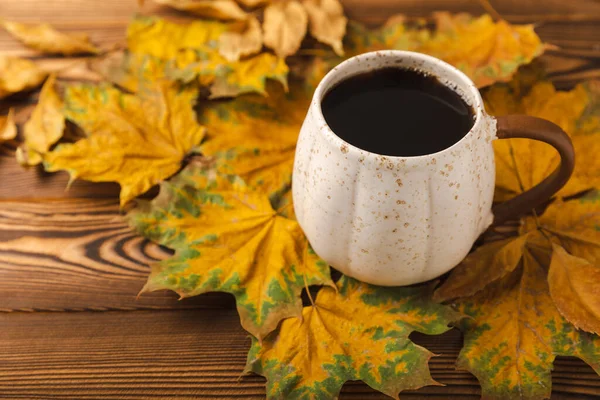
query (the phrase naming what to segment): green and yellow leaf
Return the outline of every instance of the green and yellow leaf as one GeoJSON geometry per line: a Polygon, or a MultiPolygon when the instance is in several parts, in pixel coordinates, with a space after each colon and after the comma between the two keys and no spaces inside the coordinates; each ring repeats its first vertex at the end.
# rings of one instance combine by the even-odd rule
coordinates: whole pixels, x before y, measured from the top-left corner
{"type": "Polygon", "coordinates": [[[25,124],[23,128],[24,143],[17,150],[16,155],[17,159],[21,165],[33,166],[42,162],[43,157],[58,140],[62,137],[65,127],[65,118],[63,114],[63,103],[55,88],[56,75],[51,75],[46,81],[41,91],[38,103],[32,113],[30,118],[25,124]]]}
{"type": "Polygon", "coordinates": [[[450,329],[448,325],[460,319],[460,315],[448,307],[434,303],[431,299],[431,286],[388,288],[372,286],[344,276],[337,282],[337,290],[325,286],[319,291],[313,306],[304,307],[301,319],[288,319],[283,321],[279,329],[260,342],[254,338],[248,357],[246,370],[265,376],[267,380],[267,399],[332,399],[337,397],[343,384],[350,380],[362,380],[373,388],[395,398],[403,390],[438,384],[430,376],[428,362],[433,354],[412,342],[408,337],[414,330],[430,335],[443,333],[450,329]]]}
{"type": "Polygon", "coordinates": [[[276,328],[281,320],[290,317],[300,317],[302,309],[300,294],[303,288],[313,285],[330,284],[329,267],[313,253],[298,223],[282,216],[272,207],[267,195],[248,188],[241,179],[219,174],[209,169],[191,171],[187,169],[175,182],[193,182],[193,185],[164,183],[159,198],[151,202],[144,202],[128,216],[131,224],[140,234],[177,251],[172,258],[153,266],[152,271],[144,290],[149,291],[164,289],[173,290],[183,297],[193,296],[212,291],[229,292],[235,297],[242,327],[260,339],[276,328]]]}
{"type": "Polygon", "coordinates": [[[74,33],[68,34],[58,31],[47,23],[31,25],[7,21],[1,21],[3,28],[26,46],[41,52],[51,54],[59,54],[69,56],[84,54],[97,54],[101,51],[91,43],[87,35],[74,33]]]}
{"type": "Polygon", "coordinates": [[[1,99],[13,94],[31,90],[41,85],[48,75],[47,73],[41,70],[32,62],[26,59],[22,59],[17,57],[5,56],[0,55],[0,99],[1,99]]]}
{"type": "Polygon", "coordinates": [[[201,147],[202,153],[215,159],[216,168],[219,173],[239,176],[253,188],[259,189],[273,198],[281,195],[282,190],[290,187],[295,149],[299,132],[311,99],[310,94],[294,83],[291,91],[287,94],[280,85],[269,85],[269,96],[247,95],[225,102],[208,102],[201,111],[200,122],[207,126],[208,139],[201,147]]]}
{"type": "Polygon", "coordinates": [[[204,136],[205,128],[197,123],[193,108],[198,93],[193,90],[179,90],[169,85],[160,85],[154,91],[145,93],[143,97],[126,94],[112,87],[87,85],[82,84],[68,88],[65,94],[65,116],[80,126],[86,133],[88,137],[72,144],[61,144],[45,156],[45,166],[48,171],[67,170],[72,180],[81,179],[97,182],[118,182],[121,186],[120,202],[123,207],[126,203],[177,172],[184,157],[199,145],[204,136]]]}
{"type": "MultiPolygon", "coordinates": [[[[186,25],[178,24],[155,18],[146,18],[138,17],[132,21],[128,29],[128,41],[129,51],[137,56],[128,58],[124,76],[120,76],[114,72],[122,81],[126,81],[129,87],[139,87],[135,80],[163,78],[181,81],[187,83],[195,81],[204,86],[210,86],[212,97],[229,97],[251,92],[265,93],[265,86],[268,79],[276,80],[287,86],[288,68],[284,61],[269,53],[263,53],[239,60],[230,62],[220,54],[219,44],[226,40],[233,43],[232,38],[239,34],[239,23],[227,24],[214,21],[196,21],[186,25]]],[[[247,22],[252,27],[248,40],[249,45],[234,50],[225,48],[226,54],[231,57],[249,54],[260,48],[257,38],[256,22],[251,19],[247,22]]]]}
{"type": "MultiPolygon", "coordinates": [[[[558,192],[559,196],[570,196],[592,188],[600,188],[600,158],[596,156],[600,151],[600,81],[588,81],[580,84],[570,91],[557,91],[550,82],[537,82],[526,94],[510,85],[496,85],[483,92],[487,110],[495,117],[510,114],[525,114],[550,120],[560,126],[571,138],[577,156],[573,175],[567,184],[558,192]]],[[[559,164],[560,158],[557,152],[550,145],[536,141],[524,139],[495,140],[494,145],[496,160],[496,201],[503,201],[535,186],[551,173],[559,164]]]]}

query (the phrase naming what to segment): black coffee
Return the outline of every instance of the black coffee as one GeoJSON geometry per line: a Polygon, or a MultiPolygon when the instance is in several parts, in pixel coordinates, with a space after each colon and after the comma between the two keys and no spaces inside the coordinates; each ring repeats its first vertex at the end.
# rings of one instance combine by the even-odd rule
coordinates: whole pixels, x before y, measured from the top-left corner
{"type": "Polygon", "coordinates": [[[328,91],[322,101],[322,110],[326,121],[335,134],[354,146],[378,154],[394,156],[415,156],[433,153],[451,146],[468,133],[474,122],[474,111],[457,93],[444,85],[435,77],[414,70],[390,67],[354,76],[342,81],[328,91]]]}

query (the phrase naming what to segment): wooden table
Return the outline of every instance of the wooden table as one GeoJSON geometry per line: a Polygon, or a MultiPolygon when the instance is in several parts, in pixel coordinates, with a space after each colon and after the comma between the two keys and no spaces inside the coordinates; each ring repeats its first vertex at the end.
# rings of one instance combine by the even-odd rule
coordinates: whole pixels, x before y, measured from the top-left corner
{"type": "MultiPolygon", "coordinates": [[[[14,143],[0,147],[0,312],[0,398],[16,399],[245,398],[264,398],[264,378],[255,376],[240,379],[250,341],[248,335],[240,328],[232,299],[225,294],[209,294],[181,301],[167,291],[135,298],[148,275],[148,263],[169,256],[165,251],[133,234],[119,217],[116,185],[75,182],[69,191],[64,191],[68,176],[62,173],[49,175],[39,170],[22,170],[14,160],[14,143]]],[[[569,88],[582,78],[600,78],[600,3],[595,0],[491,0],[495,7],[510,22],[536,22],[543,40],[561,47],[544,55],[552,79],[559,88],[569,88]]],[[[53,23],[62,30],[87,32],[98,44],[107,45],[123,41],[125,25],[137,9],[135,0],[0,0],[0,16],[10,20],[53,23]]],[[[461,345],[461,334],[455,330],[440,336],[415,335],[414,340],[440,355],[430,362],[433,377],[447,387],[429,387],[402,395],[403,399],[429,398],[452,399],[478,398],[480,391],[477,380],[470,373],[455,371],[454,363],[461,345]]],[[[424,17],[434,10],[467,11],[478,14],[484,11],[475,0],[346,0],[348,15],[369,23],[379,23],[395,12],[424,17]]],[[[558,357],[553,374],[553,399],[600,399],[600,378],[584,363],[574,358],[558,357]]],[[[25,49],[3,32],[0,36],[0,51],[35,58],[49,68],[62,68],[74,60],[45,58],[25,49]]],[[[361,383],[349,383],[343,388],[342,399],[386,398],[361,383]]],[[[18,120],[25,121],[36,95],[13,102],[10,106],[18,106],[18,120]]],[[[174,13],[152,4],[147,4],[143,12],[165,14],[174,13]]]]}

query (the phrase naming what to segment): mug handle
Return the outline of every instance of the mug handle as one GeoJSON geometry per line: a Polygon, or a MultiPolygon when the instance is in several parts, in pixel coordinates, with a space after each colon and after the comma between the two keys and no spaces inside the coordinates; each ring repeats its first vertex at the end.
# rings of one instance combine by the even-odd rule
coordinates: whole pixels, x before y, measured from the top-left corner
{"type": "Polygon", "coordinates": [[[557,125],[544,119],[523,115],[510,115],[497,118],[497,139],[524,138],[541,141],[551,145],[557,150],[561,158],[560,164],[548,177],[532,188],[505,202],[495,205],[492,209],[495,225],[520,216],[542,204],[549,199],[567,183],[573,171],[575,163],[575,155],[572,143],[568,135],[557,125]]]}

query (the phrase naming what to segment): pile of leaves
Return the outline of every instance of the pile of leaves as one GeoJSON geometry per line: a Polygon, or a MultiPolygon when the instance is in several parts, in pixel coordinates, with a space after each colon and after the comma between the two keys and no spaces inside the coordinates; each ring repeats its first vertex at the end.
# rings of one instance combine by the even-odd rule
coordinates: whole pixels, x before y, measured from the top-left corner
{"type": "MultiPolygon", "coordinates": [[[[581,358],[600,374],[600,191],[600,82],[586,81],[569,91],[557,91],[538,68],[523,67],[546,50],[531,25],[515,26],[488,16],[440,13],[427,20],[411,20],[395,15],[381,28],[369,29],[346,18],[337,0],[160,0],[156,1],[199,16],[183,24],[152,16],[136,16],[128,26],[125,49],[100,49],[85,36],[61,33],[48,25],[27,25],[3,20],[1,26],[29,47],[48,54],[86,55],[89,68],[102,77],[98,82],[68,82],[25,59],[0,55],[0,98],[31,91],[43,84],[37,106],[26,123],[17,129],[12,110],[0,120],[0,142],[20,137],[17,159],[23,165],[70,173],[71,179],[120,183],[120,202],[132,227],[141,235],[176,251],[170,259],[154,264],[144,291],[170,289],[185,298],[216,290],[234,295],[242,326],[253,336],[246,369],[266,377],[268,398],[336,398],[344,382],[357,379],[394,398],[403,390],[434,384],[427,365],[432,353],[409,340],[414,331],[435,336],[457,325],[465,335],[457,366],[473,373],[481,382],[484,398],[548,398],[551,391],[550,373],[555,355],[566,355],[581,358]],[[344,276],[333,282],[329,266],[314,253],[295,218],[290,188],[295,144],[316,83],[336,64],[353,55],[377,49],[405,49],[431,54],[460,68],[480,87],[489,113],[497,116],[518,113],[546,118],[560,125],[571,136],[577,155],[574,176],[542,212],[533,210],[518,221],[518,228],[482,242],[444,281],[391,289],[369,285],[344,276]],[[161,192],[153,199],[138,198],[157,184],[161,192]],[[300,294],[312,285],[320,289],[306,292],[311,300],[304,306],[300,294]]],[[[559,164],[558,154],[546,144],[519,139],[495,141],[497,169],[496,201],[503,201],[535,186],[559,164]]]]}

